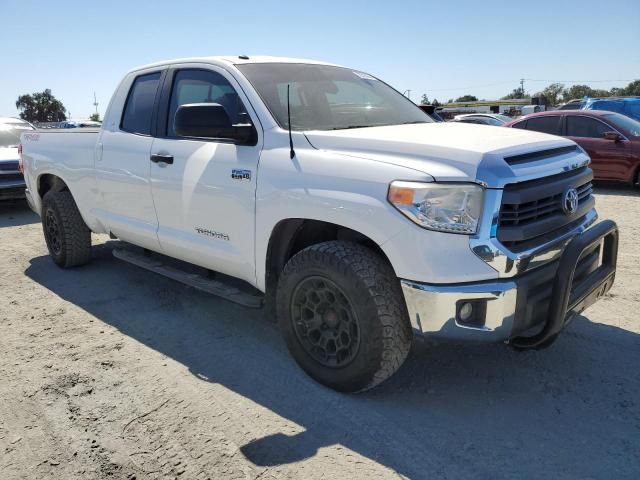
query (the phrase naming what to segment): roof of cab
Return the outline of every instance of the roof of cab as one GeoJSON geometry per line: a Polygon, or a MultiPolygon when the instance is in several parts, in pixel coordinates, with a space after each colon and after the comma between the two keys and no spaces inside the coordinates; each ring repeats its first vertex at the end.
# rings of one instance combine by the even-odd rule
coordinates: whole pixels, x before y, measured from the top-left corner
{"type": "Polygon", "coordinates": [[[128,73],[134,72],[150,68],[183,63],[209,63],[215,65],[235,65],[248,64],[271,63],[288,63],[311,64],[334,66],[338,65],[320,61],[305,59],[283,57],[265,56],[256,56],[240,55],[238,56],[218,56],[198,57],[182,58],[166,60],[137,67],[129,71],[128,73]]]}

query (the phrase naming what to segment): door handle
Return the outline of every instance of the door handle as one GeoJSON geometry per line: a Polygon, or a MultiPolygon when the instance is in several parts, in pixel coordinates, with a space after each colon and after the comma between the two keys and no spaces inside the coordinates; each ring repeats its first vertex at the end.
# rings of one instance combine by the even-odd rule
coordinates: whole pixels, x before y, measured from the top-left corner
{"type": "Polygon", "coordinates": [[[173,164],[174,158],[172,155],[154,154],[153,153],[150,157],[151,162],[156,163],[160,163],[173,164]]]}

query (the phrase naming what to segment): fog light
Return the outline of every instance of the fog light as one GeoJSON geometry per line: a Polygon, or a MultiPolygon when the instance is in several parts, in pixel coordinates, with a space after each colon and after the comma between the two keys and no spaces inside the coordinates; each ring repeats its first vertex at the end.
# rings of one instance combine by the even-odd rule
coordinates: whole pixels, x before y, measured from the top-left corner
{"type": "Polygon", "coordinates": [[[485,326],[487,299],[469,299],[457,302],[456,309],[456,321],[459,325],[479,328],[485,326]]]}
{"type": "Polygon", "coordinates": [[[461,305],[458,313],[458,317],[460,321],[466,322],[470,319],[473,313],[473,307],[471,303],[466,302],[461,305]]]}

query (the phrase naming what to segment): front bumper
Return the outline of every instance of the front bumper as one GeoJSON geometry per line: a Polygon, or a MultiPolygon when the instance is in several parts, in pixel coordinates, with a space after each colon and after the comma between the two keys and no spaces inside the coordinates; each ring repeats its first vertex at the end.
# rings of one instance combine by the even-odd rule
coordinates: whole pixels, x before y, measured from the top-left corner
{"type": "Polygon", "coordinates": [[[517,276],[494,281],[447,285],[433,285],[402,280],[401,284],[413,328],[420,333],[453,340],[509,341],[524,348],[534,348],[543,344],[556,336],[567,322],[603,296],[613,285],[616,268],[618,241],[618,230],[614,221],[606,220],[582,232],[571,239],[556,260],[517,276]],[[482,318],[475,318],[473,323],[465,323],[458,318],[460,305],[465,301],[482,307],[482,318]]]}

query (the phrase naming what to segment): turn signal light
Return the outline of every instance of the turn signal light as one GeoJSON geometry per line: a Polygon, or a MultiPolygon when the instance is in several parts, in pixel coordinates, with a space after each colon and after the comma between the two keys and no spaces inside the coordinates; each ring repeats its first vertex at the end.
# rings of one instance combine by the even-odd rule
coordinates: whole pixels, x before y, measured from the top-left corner
{"type": "Polygon", "coordinates": [[[391,203],[397,205],[412,205],[414,196],[415,190],[410,188],[397,187],[392,185],[389,190],[388,198],[391,203]]]}

